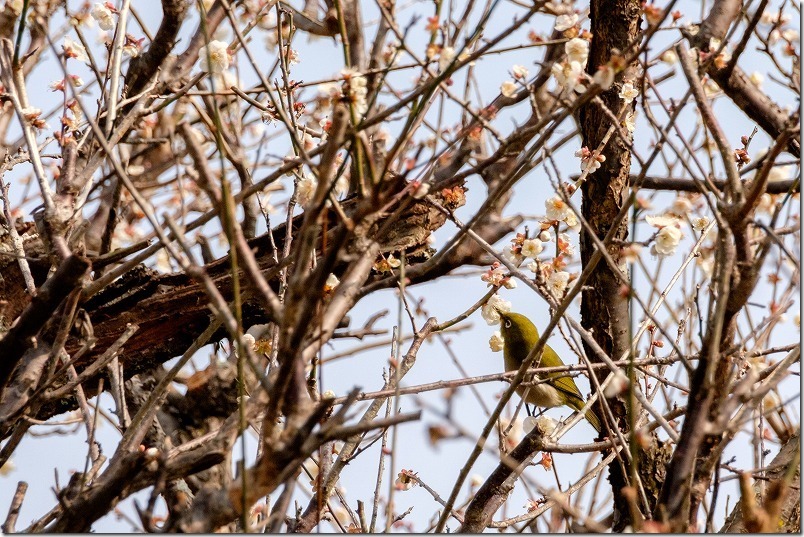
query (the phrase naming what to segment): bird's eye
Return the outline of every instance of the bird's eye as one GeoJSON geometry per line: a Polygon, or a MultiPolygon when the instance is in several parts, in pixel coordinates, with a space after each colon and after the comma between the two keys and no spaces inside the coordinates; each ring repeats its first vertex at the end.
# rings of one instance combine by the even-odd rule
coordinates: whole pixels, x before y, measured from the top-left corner
{"type": "Polygon", "coordinates": [[[511,320],[510,319],[506,319],[504,324],[505,326],[505,328],[511,328],[512,324],[511,320]]]}

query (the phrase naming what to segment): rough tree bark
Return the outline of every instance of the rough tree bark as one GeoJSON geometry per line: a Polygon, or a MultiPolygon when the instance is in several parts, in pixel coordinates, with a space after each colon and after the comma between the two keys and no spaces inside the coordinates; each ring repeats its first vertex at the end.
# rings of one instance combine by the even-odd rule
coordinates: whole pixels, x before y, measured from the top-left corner
{"type": "MultiPolygon", "coordinates": [[[[606,159],[597,171],[588,175],[582,186],[582,215],[598,239],[602,240],[616,226],[608,251],[612,259],[619,264],[619,241],[626,241],[628,220],[618,218],[628,194],[631,157],[629,142],[614,134],[602,152],[606,159]]],[[[593,334],[598,345],[613,359],[618,359],[629,351],[629,320],[627,296],[621,289],[629,283],[621,279],[607,263],[599,262],[583,291],[581,307],[582,326],[593,334]]],[[[590,10],[592,38],[587,69],[592,71],[608,63],[615,54],[628,54],[637,46],[641,20],[640,3],[634,0],[592,0],[590,10]]],[[[581,109],[579,119],[583,145],[591,151],[596,151],[611,127],[611,118],[596,100],[581,109]]],[[[620,531],[631,522],[627,501],[620,492],[628,484],[624,459],[616,458],[610,466],[610,479],[614,496],[614,531],[620,531]]],[[[634,63],[618,75],[614,85],[600,95],[600,101],[617,116],[623,105],[619,93],[625,79],[637,85],[637,74],[634,63]]],[[[583,267],[589,263],[597,248],[590,233],[584,228],[581,233],[580,246],[583,267]]],[[[607,401],[619,423],[609,425],[627,430],[629,426],[625,403],[612,397],[607,401]]],[[[595,352],[584,343],[586,354],[594,361],[595,352]]],[[[609,372],[601,370],[598,373],[601,383],[609,372]]]]}

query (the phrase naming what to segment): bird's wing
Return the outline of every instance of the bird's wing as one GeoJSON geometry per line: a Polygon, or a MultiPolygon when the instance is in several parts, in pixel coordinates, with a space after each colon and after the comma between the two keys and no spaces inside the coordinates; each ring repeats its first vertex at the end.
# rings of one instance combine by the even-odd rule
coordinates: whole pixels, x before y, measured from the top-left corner
{"type": "MultiPolygon", "coordinates": [[[[553,386],[558,390],[570,396],[578,399],[583,403],[583,397],[580,392],[571,376],[566,373],[561,372],[547,375],[550,379],[553,386]]],[[[550,359],[543,361],[542,365],[550,364],[563,365],[563,363],[555,351],[547,344],[543,352],[543,356],[550,356],[550,359]]]]}
{"type": "Polygon", "coordinates": [[[583,397],[571,377],[567,376],[559,376],[562,375],[567,375],[564,373],[557,373],[553,375],[550,375],[551,381],[554,387],[568,395],[579,399],[583,402],[583,397]]]}

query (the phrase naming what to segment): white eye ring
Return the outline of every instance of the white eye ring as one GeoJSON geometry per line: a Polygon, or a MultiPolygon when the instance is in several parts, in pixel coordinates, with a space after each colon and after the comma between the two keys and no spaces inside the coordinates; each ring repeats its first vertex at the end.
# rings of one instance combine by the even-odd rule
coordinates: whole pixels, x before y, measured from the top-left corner
{"type": "Polygon", "coordinates": [[[505,322],[505,328],[511,328],[512,324],[510,319],[506,319],[505,322]]]}

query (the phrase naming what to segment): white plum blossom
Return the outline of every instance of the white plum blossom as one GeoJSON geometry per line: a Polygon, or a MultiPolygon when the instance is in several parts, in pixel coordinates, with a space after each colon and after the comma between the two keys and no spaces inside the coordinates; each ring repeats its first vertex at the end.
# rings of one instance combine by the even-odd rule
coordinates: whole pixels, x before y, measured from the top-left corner
{"type": "Polygon", "coordinates": [[[6,477],[16,469],[16,465],[13,460],[9,458],[5,462],[0,468],[0,476],[6,477]]]}
{"type": "Polygon", "coordinates": [[[771,9],[763,11],[763,12],[760,18],[760,23],[767,25],[777,25],[783,26],[790,21],[790,15],[786,13],[780,14],[778,10],[771,9]]]}
{"type": "Polygon", "coordinates": [[[391,268],[399,268],[401,265],[401,260],[397,258],[392,254],[388,255],[388,256],[386,261],[391,268]]]}
{"type": "Polygon", "coordinates": [[[617,370],[613,377],[604,390],[604,394],[606,398],[611,398],[621,394],[626,390],[629,384],[629,379],[621,370],[617,370]]]}
{"type": "Polygon", "coordinates": [[[38,130],[49,129],[50,127],[41,116],[43,111],[39,108],[34,108],[33,106],[29,106],[22,109],[22,115],[26,122],[34,128],[38,130]]]}
{"type": "Polygon", "coordinates": [[[682,216],[686,215],[690,213],[692,209],[692,203],[690,199],[686,197],[680,196],[676,196],[671,207],[672,213],[677,215],[682,216]]]}
{"type": "Polygon", "coordinates": [[[560,221],[564,221],[571,212],[571,210],[567,204],[558,196],[555,196],[545,201],[546,213],[547,220],[560,221]]]}
{"type": "Polygon", "coordinates": [[[82,44],[73,40],[68,35],[63,39],[62,48],[66,58],[74,58],[79,61],[88,63],[89,61],[86,50],[82,44]]]}
{"type": "Polygon", "coordinates": [[[524,258],[520,253],[514,251],[510,245],[503,248],[503,257],[517,267],[523,262],[524,258]]]}
{"type": "Polygon", "coordinates": [[[114,28],[115,24],[114,18],[111,10],[106,5],[99,3],[95,3],[91,11],[91,16],[97,21],[100,28],[105,31],[110,31],[114,28]]]}
{"type": "Polygon", "coordinates": [[[646,215],[645,220],[647,224],[651,226],[659,229],[670,226],[678,226],[678,220],[676,217],[669,215],[646,215]]]}
{"type": "Polygon", "coordinates": [[[317,187],[317,181],[315,177],[308,174],[298,182],[296,189],[298,202],[303,206],[307,205],[313,198],[317,187]]]}
{"type": "Polygon", "coordinates": [[[795,29],[789,28],[781,31],[781,37],[790,43],[795,43],[799,41],[799,33],[795,29]]]}
{"type": "Polygon", "coordinates": [[[522,419],[518,418],[512,422],[510,418],[505,418],[501,417],[499,421],[501,431],[507,431],[506,444],[511,448],[515,447],[521,441],[523,432],[522,423],[522,419]]]}
{"type": "Polygon", "coordinates": [[[455,57],[455,51],[453,47],[442,47],[439,56],[438,62],[440,71],[444,71],[448,67],[455,57]]]}
{"type": "Polygon", "coordinates": [[[401,491],[405,491],[409,490],[417,485],[417,481],[412,478],[416,476],[416,473],[411,470],[402,469],[398,474],[398,476],[395,482],[395,489],[401,491]]]}
{"type": "Polygon", "coordinates": [[[570,61],[568,62],[554,63],[551,69],[551,71],[559,86],[565,88],[570,91],[575,91],[579,86],[579,82],[584,78],[584,73],[582,64],[576,61],[570,61]]]}
{"type": "Polygon", "coordinates": [[[548,242],[552,240],[552,235],[549,229],[546,229],[541,231],[539,235],[539,239],[543,242],[548,242]]]}
{"type": "Polygon", "coordinates": [[[581,225],[576,214],[571,211],[564,220],[569,228],[576,232],[580,232],[581,225]]]}
{"type": "Polygon", "coordinates": [[[774,166],[770,171],[768,175],[768,182],[777,182],[786,180],[791,178],[792,172],[792,167],[788,165],[784,165],[782,166],[774,166]]]}
{"type": "Polygon", "coordinates": [[[511,80],[506,80],[501,84],[500,91],[501,94],[506,97],[512,97],[515,95],[518,88],[517,84],[511,80]]]}
{"type": "Polygon", "coordinates": [[[694,230],[701,232],[708,226],[709,222],[709,217],[697,217],[692,220],[692,226],[694,230]]]}
{"type": "Polygon", "coordinates": [[[561,233],[558,237],[558,243],[561,251],[565,256],[571,257],[575,255],[575,250],[572,244],[569,236],[565,233],[561,233]]]}
{"type": "Polygon", "coordinates": [[[242,340],[244,344],[244,348],[249,348],[254,349],[256,345],[256,339],[253,334],[252,334],[247,333],[242,335],[242,340]]]}
{"type": "Polygon", "coordinates": [[[411,189],[411,194],[414,199],[424,199],[429,193],[431,186],[431,184],[427,182],[423,182],[416,180],[411,183],[412,191],[411,189]]]}
{"type": "Polygon", "coordinates": [[[538,417],[530,416],[525,418],[523,422],[523,431],[527,434],[531,432],[534,428],[544,435],[550,435],[558,427],[558,422],[554,419],[544,414],[538,417]]]}
{"type": "Polygon", "coordinates": [[[674,51],[669,49],[663,53],[660,58],[661,61],[669,65],[673,65],[677,63],[678,58],[674,51]]]}
{"type": "Polygon", "coordinates": [[[631,110],[626,117],[624,122],[625,126],[629,133],[633,134],[635,130],[636,124],[637,110],[631,110]]]}
{"type": "Polygon", "coordinates": [[[71,74],[66,78],[54,81],[50,83],[48,87],[49,87],[51,91],[64,91],[67,85],[68,78],[73,87],[80,87],[84,85],[84,81],[80,76],[71,74]]]}
{"type": "Polygon", "coordinates": [[[722,43],[721,39],[716,38],[711,36],[709,44],[709,52],[715,53],[713,52],[715,52],[720,48],[722,43]]]}
{"type": "Polygon", "coordinates": [[[555,30],[561,32],[569,29],[574,27],[578,22],[579,18],[578,14],[574,13],[570,13],[566,14],[560,15],[556,18],[555,25],[555,30]]]}
{"type": "Polygon", "coordinates": [[[626,104],[631,103],[639,94],[639,89],[635,88],[632,82],[627,82],[623,84],[619,94],[620,98],[622,98],[626,104]]]}
{"type": "Polygon", "coordinates": [[[631,243],[622,248],[620,252],[620,259],[627,263],[635,263],[639,258],[639,256],[643,247],[640,243],[631,243]]]}
{"type": "Polygon", "coordinates": [[[141,49],[141,43],[136,40],[130,39],[127,37],[126,41],[122,49],[124,55],[128,57],[134,58],[139,56],[141,49]]]}
{"type": "Polygon", "coordinates": [[[656,238],[652,249],[655,254],[662,256],[666,256],[673,255],[678,247],[682,234],[681,230],[674,226],[667,226],[660,229],[656,238]]]}
{"type": "Polygon", "coordinates": [[[27,122],[32,123],[41,117],[42,111],[40,108],[30,107],[26,107],[21,110],[22,115],[27,122]]]}
{"type": "Polygon", "coordinates": [[[200,69],[204,72],[212,74],[219,74],[226,70],[230,65],[230,58],[228,50],[228,46],[224,41],[214,40],[199,50],[200,69]]]}
{"type": "Polygon", "coordinates": [[[367,99],[367,78],[357,71],[352,69],[345,69],[341,71],[341,75],[344,81],[344,87],[345,93],[353,104],[358,115],[362,116],[368,110],[367,99]]]}
{"type": "Polygon", "coordinates": [[[481,315],[486,322],[490,325],[500,324],[501,319],[500,312],[510,312],[512,307],[511,302],[504,300],[495,292],[481,308],[481,315]]]}
{"type": "Polygon", "coordinates": [[[239,79],[236,74],[231,71],[227,70],[220,73],[212,75],[212,78],[216,91],[226,91],[233,87],[238,87],[241,85],[239,79]]]}
{"type": "Polygon", "coordinates": [[[504,348],[504,341],[500,332],[501,331],[495,331],[492,335],[489,340],[489,345],[492,352],[501,352],[504,348]]]}
{"type": "Polygon", "coordinates": [[[614,81],[615,75],[614,69],[607,65],[601,65],[593,77],[593,81],[603,89],[606,90],[612,86],[614,81]]]}
{"type": "Polygon", "coordinates": [[[557,299],[561,299],[568,285],[570,274],[564,271],[554,271],[547,280],[548,291],[557,299]]]}
{"type": "Polygon", "coordinates": [[[521,254],[526,258],[535,259],[538,255],[543,249],[543,245],[541,241],[534,239],[526,239],[523,243],[521,249],[521,254]]]}
{"type": "Polygon", "coordinates": [[[508,276],[508,271],[506,267],[495,263],[490,269],[481,276],[481,280],[487,283],[489,287],[496,286],[505,286],[506,280],[510,279],[508,276]]]}
{"type": "Polygon", "coordinates": [[[331,273],[328,277],[325,283],[325,290],[333,290],[339,285],[340,281],[335,275],[331,273]]]}
{"type": "Polygon", "coordinates": [[[757,71],[753,71],[749,77],[749,80],[756,86],[761,89],[762,85],[764,81],[764,77],[761,73],[757,71]]]}
{"type": "Polygon", "coordinates": [[[707,278],[711,279],[714,269],[714,259],[712,255],[704,257],[705,256],[700,256],[696,258],[696,264],[702,271],[707,278]]]}
{"type": "Polygon", "coordinates": [[[528,69],[521,65],[514,65],[512,68],[512,73],[515,79],[526,79],[529,73],[528,69]]]}
{"type": "Polygon", "coordinates": [[[300,62],[300,55],[297,50],[292,48],[288,45],[287,47],[287,61],[290,66],[294,65],[298,65],[300,62]]]}
{"type": "Polygon", "coordinates": [[[589,42],[583,38],[576,37],[565,43],[565,50],[570,62],[577,62],[582,65],[584,65],[588,57],[589,51],[589,42]]]}

